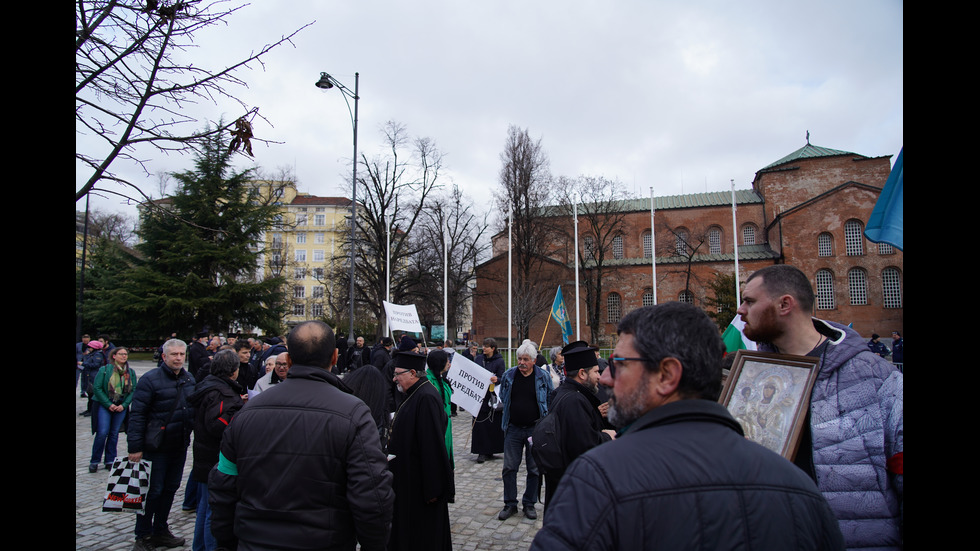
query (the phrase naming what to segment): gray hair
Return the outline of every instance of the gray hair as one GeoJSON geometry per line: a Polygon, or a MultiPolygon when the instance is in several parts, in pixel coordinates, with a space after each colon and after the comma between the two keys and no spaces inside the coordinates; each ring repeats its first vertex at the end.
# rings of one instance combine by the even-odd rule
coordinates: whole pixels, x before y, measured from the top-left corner
{"type": "Polygon", "coordinates": [[[162,345],[163,354],[167,355],[170,350],[174,348],[182,348],[186,349],[187,347],[186,343],[179,339],[169,339],[162,345]]]}
{"type": "Polygon", "coordinates": [[[533,359],[537,357],[537,348],[536,344],[528,339],[525,339],[517,349],[517,357],[527,356],[533,359]]]}
{"type": "Polygon", "coordinates": [[[550,353],[550,359],[552,363],[556,363],[557,357],[561,352],[562,348],[557,346],[551,348],[550,353]]]}
{"type": "Polygon", "coordinates": [[[240,363],[238,355],[234,350],[228,349],[217,351],[212,360],[210,366],[210,373],[215,376],[220,377],[227,377],[234,373],[240,367],[240,363]]]}

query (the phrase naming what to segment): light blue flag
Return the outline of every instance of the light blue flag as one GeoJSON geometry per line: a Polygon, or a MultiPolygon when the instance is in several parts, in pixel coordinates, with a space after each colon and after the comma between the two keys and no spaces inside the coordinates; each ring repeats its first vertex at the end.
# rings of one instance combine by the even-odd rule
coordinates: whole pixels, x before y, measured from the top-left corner
{"type": "Polygon", "coordinates": [[[572,334],[572,328],[570,320],[568,316],[560,286],[559,285],[552,308],[551,315],[560,326],[562,331],[563,344],[568,344],[570,338],[572,334]]]}
{"type": "Polygon", "coordinates": [[[872,242],[890,244],[903,251],[903,147],[900,153],[875,206],[866,226],[865,235],[872,242]]]}

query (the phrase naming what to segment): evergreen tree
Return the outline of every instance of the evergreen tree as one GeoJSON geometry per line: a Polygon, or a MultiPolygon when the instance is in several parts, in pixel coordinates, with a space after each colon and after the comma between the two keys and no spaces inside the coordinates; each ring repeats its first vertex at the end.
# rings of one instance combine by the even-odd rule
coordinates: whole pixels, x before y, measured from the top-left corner
{"type": "Polygon", "coordinates": [[[282,277],[262,279],[258,270],[264,232],[272,227],[279,209],[268,198],[261,196],[257,188],[248,183],[253,170],[231,173],[231,152],[225,139],[217,135],[209,139],[195,161],[195,169],[174,175],[178,182],[176,194],[144,210],[138,234],[141,240],[115,288],[103,288],[95,293],[100,317],[114,316],[117,320],[112,327],[124,322],[132,333],[147,335],[169,335],[172,330],[185,335],[206,327],[215,332],[236,328],[247,330],[257,326],[276,335],[280,329],[281,310],[285,308],[282,277]]]}
{"type": "Polygon", "coordinates": [[[736,293],[735,274],[717,272],[714,281],[708,282],[708,287],[713,296],[705,299],[707,315],[713,319],[722,330],[726,328],[735,316],[739,303],[736,293]]]}

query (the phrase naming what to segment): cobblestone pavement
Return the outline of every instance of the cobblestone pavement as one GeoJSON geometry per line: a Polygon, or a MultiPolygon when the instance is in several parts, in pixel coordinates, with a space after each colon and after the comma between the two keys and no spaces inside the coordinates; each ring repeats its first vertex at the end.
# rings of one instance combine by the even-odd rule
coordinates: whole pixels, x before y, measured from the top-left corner
{"type": "MultiPolygon", "coordinates": [[[[476,463],[476,455],[469,453],[472,415],[460,409],[457,417],[452,417],[455,464],[456,503],[449,505],[453,546],[456,551],[490,550],[495,551],[523,550],[528,548],[542,521],[543,504],[537,505],[538,519],[534,521],[525,518],[520,512],[506,521],[498,521],[497,515],[503,506],[503,488],[501,478],[502,454],[495,455],[496,459],[480,464],[476,463]]],[[[79,397],[76,388],[76,550],[117,551],[132,549],[135,517],[130,513],[104,513],[101,509],[108,472],[101,468],[96,474],[87,472],[93,437],[90,418],[79,416],[86,406],[86,400],[79,397]]],[[[194,513],[181,511],[184,489],[183,484],[176,496],[170,518],[172,533],[187,540],[184,548],[190,550],[195,520],[194,513]]],[[[152,362],[130,362],[140,376],[152,367],[152,362]]],[[[518,476],[518,497],[523,493],[525,475],[523,463],[518,476]]],[[[117,450],[120,455],[126,454],[126,436],[121,433],[117,450]]],[[[189,449],[184,475],[185,482],[190,473],[192,453],[189,449]]]]}

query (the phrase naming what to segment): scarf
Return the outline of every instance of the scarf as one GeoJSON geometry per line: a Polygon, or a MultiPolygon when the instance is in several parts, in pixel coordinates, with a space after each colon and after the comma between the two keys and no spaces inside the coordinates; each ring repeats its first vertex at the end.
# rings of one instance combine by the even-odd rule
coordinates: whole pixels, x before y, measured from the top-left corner
{"type": "Polygon", "coordinates": [[[107,387],[107,392],[110,400],[113,404],[122,403],[124,397],[131,393],[133,389],[129,369],[128,362],[122,366],[113,364],[113,369],[110,375],[107,387]]]}

